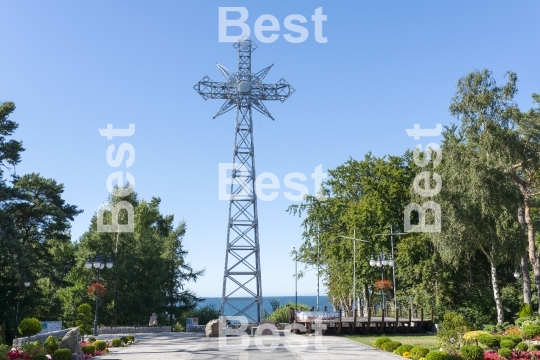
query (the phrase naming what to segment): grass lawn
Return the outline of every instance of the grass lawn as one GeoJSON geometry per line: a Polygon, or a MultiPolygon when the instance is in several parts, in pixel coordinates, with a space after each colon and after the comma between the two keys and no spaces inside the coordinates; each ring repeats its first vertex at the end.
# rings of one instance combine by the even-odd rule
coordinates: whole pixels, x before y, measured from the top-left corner
{"type": "Polygon", "coordinates": [[[439,350],[439,347],[437,345],[438,341],[435,335],[426,335],[422,334],[414,335],[385,334],[381,335],[373,335],[345,335],[346,338],[371,346],[372,346],[379,337],[388,337],[394,341],[398,341],[404,344],[415,346],[423,346],[429,349],[430,351],[435,350],[439,350]]]}

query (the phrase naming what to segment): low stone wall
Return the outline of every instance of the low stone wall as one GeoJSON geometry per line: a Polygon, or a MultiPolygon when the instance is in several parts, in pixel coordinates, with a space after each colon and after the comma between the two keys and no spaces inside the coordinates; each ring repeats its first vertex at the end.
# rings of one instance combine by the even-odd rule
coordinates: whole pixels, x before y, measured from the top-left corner
{"type": "Polygon", "coordinates": [[[125,334],[146,333],[153,333],[172,332],[172,326],[138,326],[136,327],[102,327],[98,328],[98,334],[125,334]]]}
{"type": "Polygon", "coordinates": [[[51,335],[56,338],[58,337],[63,338],[67,333],[68,332],[74,328],[69,328],[67,329],[51,332],[39,334],[29,337],[31,338],[25,337],[18,338],[13,340],[13,347],[18,348],[29,341],[31,342],[35,341],[39,341],[44,342],[51,335]]]}

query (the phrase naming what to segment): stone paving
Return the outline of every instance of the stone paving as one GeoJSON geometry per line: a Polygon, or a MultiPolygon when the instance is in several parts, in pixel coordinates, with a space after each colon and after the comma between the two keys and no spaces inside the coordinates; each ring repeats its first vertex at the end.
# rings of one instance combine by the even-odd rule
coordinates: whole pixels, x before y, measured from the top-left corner
{"type": "MultiPolygon", "coordinates": [[[[111,352],[107,355],[102,357],[103,360],[157,360],[180,359],[236,359],[240,360],[255,359],[277,359],[334,360],[357,359],[397,360],[403,358],[339,336],[324,336],[321,341],[315,341],[315,336],[293,335],[286,337],[281,331],[279,337],[264,336],[258,337],[227,337],[221,340],[223,345],[220,350],[220,338],[207,338],[201,333],[134,334],[139,344],[121,348],[111,348],[111,352]],[[307,349],[299,349],[298,337],[303,341],[308,341],[307,349]],[[276,345],[274,351],[268,351],[272,346],[272,342],[276,345]],[[265,352],[258,348],[267,347],[265,352]],[[287,349],[283,343],[290,344],[287,349]],[[222,342],[226,339],[226,343],[222,342]]],[[[119,334],[115,335],[101,335],[96,338],[108,340],[124,335],[119,334]]]]}

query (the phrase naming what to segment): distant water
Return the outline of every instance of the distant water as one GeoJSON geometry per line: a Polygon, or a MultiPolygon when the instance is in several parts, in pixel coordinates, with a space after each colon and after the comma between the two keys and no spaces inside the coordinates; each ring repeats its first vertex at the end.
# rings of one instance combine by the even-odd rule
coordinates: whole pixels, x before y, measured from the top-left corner
{"type": "MultiPolygon", "coordinates": [[[[272,311],[271,300],[275,299],[279,300],[280,306],[287,304],[288,302],[295,303],[295,295],[291,296],[285,296],[277,297],[269,296],[263,298],[263,306],[264,312],[270,314],[272,311]]],[[[317,296],[298,296],[298,304],[304,304],[310,306],[314,306],[316,311],[317,296]]],[[[216,309],[220,309],[221,303],[221,298],[207,298],[197,306],[201,307],[208,305],[213,305],[216,309]]],[[[332,310],[332,306],[328,301],[326,295],[320,295],[320,310],[324,310],[324,306],[327,306],[328,310],[332,310]]],[[[225,314],[228,315],[233,315],[231,314],[225,314]]]]}

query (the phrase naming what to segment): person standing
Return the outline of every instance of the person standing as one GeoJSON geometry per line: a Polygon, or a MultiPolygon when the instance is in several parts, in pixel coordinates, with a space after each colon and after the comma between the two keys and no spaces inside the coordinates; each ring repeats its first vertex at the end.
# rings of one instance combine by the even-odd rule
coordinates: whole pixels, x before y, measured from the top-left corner
{"type": "Polygon", "coordinates": [[[156,313],[152,313],[152,314],[149,320],[149,326],[157,326],[157,318],[156,313]]]}

